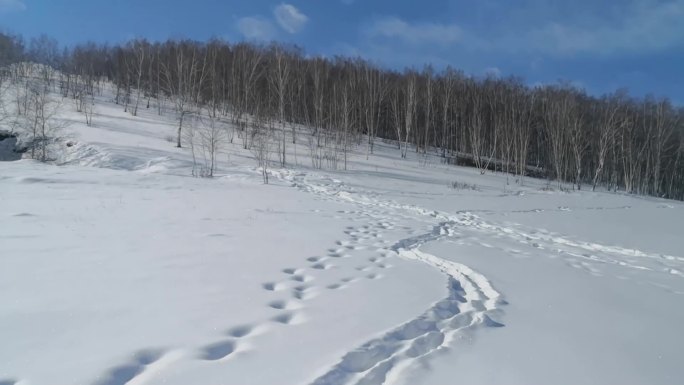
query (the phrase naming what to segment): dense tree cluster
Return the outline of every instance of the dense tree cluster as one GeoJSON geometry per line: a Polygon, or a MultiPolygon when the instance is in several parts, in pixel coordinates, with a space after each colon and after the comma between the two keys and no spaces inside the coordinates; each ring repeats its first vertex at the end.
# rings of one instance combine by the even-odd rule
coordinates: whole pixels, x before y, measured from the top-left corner
{"type": "MultiPolygon", "coordinates": [[[[410,149],[420,153],[437,152],[446,161],[515,174],[520,184],[526,175],[542,176],[581,188],[582,184],[684,200],[684,109],[673,105],[666,98],[632,98],[624,90],[599,97],[587,95],[584,91],[565,83],[530,88],[517,78],[473,77],[451,68],[437,71],[430,67],[397,71],[381,68],[362,59],[341,57],[327,58],[306,56],[299,48],[280,44],[260,45],[246,43],[230,44],[222,40],[150,42],[138,39],[116,46],[89,44],[80,45],[60,53],[55,42],[47,38],[34,39],[26,47],[20,38],[0,34],[1,64],[26,60],[47,64],[61,72],[60,87],[65,95],[72,93],[92,94],[100,82],[109,81],[116,85],[116,100],[134,115],[142,105],[150,109],[150,100],[167,101],[179,114],[176,145],[182,147],[184,120],[202,108],[211,116],[229,117],[241,128],[278,125],[292,128],[291,140],[296,140],[295,126],[311,127],[311,156],[323,166],[324,160],[338,159],[325,152],[332,146],[346,157],[346,149],[366,139],[369,155],[376,139],[393,141],[404,158],[410,149]]],[[[246,148],[259,143],[258,131],[253,131],[252,140],[246,148]]],[[[284,134],[281,160],[284,164],[284,134]]]]}

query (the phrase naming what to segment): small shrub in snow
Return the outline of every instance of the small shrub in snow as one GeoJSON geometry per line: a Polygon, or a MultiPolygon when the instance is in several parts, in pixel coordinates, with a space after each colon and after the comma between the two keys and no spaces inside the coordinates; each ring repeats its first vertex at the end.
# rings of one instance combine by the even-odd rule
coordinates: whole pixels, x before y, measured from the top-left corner
{"type": "Polygon", "coordinates": [[[473,184],[469,184],[464,182],[454,181],[449,185],[451,189],[460,190],[464,190],[481,191],[479,187],[477,185],[473,184]]]}

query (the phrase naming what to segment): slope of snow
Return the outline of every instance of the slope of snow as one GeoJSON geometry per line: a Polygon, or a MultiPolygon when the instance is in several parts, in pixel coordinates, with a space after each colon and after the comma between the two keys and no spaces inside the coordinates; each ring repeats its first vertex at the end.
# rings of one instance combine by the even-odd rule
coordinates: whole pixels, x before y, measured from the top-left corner
{"type": "Polygon", "coordinates": [[[263,185],[255,162],[237,139],[223,150],[216,179],[191,178],[192,157],[187,149],[177,149],[166,139],[174,134],[176,121],[145,109],[135,118],[103,97],[97,103],[94,128],[83,125],[81,116],[65,103],[63,117],[73,122],[65,133],[73,145],[62,149],[58,167],[27,160],[0,163],[0,385],[247,384],[441,384],[459,382],[474,384],[616,383],[627,384],[676,384],[684,339],[680,329],[684,321],[684,215],[682,203],[598,192],[565,192],[549,190],[546,182],[527,179],[522,187],[512,177],[441,165],[438,157],[400,159],[397,149],[378,143],[376,153],[366,160],[364,147],[352,154],[347,171],[311,170],[304,138],[289,148],[287,169],[272,168],[271,184],[263,185]],[[456,180],[474,188],[456,191],[448,186],[456,180]]]}

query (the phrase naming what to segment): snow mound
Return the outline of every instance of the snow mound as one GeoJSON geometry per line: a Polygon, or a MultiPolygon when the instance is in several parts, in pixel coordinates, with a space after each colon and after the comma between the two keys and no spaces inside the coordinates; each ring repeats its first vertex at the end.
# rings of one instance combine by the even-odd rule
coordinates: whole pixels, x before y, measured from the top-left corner
{"type": "Polygon", "coordinates": [[[90,167],[106,168],[116,170],[134,171],[145,174],[160,173],[164,173],[168,174],[175,170],[191,167],[187,162],[175,160],[168,156],[162,156],[149,159],[140,156],[138,152],[127,152],[123,149],[116,151],[111,151],[111,146],[107,147],[92,144],[77,142],[69,142],[70,146],[65,146],[63,153],[57,163],[64,165],[74,165],[90,167]]]}

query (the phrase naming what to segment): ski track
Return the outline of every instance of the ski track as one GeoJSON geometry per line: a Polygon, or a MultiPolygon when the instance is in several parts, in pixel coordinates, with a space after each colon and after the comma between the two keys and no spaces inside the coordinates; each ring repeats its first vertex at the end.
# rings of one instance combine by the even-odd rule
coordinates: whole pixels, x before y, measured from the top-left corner
{"type": "MultiPolygon", "coordinates": [[[[448,345],[460,331],[478,327],[500,327],[504,325],[493,318],[501,314],[501,306],[507,303],[485,277],[466,266],[420,251],[420,245],[452,236],[462,244],[471,243],[489,248],[496,247],[506,254],[524,254],[528,256],[546,249],[552,258],[559,256],[565,259],[567,265],[597,276],[604,275],[597,265],[608,264],[623,268],[654,271],[684,278],[683,257],[648,253],[644,251],[575,240],[540,229],[524,230],[517,224],[498,225],[487,222],[470,211],[461,211],[451,214],[386,200],[378,194],[355,189],[338,180],[319,176],[323,183],[310,183],[311,175],[283,170],[275,172],[276,176],[303,191],[311,193],[322,199],[354,204],[361,209],[351,214],[378,220],[395,228],[402,219],[423,219],[432,223],[439,222],[430,232],[400,240],[388,249],[402,258],[421,262],[439,270],[448,277],[448,296],[417,317],[345,354],[337,364],[313,381],[311,385],[332,385],[355,384],[375,385],[395,383],[402,370],[448,345]],[[493,246],[478,239],[505,239],[526,246],[531,252],[493,246]]],[[[632,208],[631,207],[590,207],[585,210],[611,210],[632,208]]],[[[543,209],[524,210],[529,213],[548,211],[543,209]]],[[[567,207],[559,207],[556,211],[572,211],[567,207]]]]}
{"type": "MultiPolygon", "coordinates": [[[[345,228],[347,239],[339,240],[322,256],[306,257],[302,266],[282,268],[281,279],[261,283],[262,289],[273,293],[275,299],[265,304],[277,313],[267,320],[229,327],[214,341],[198,347],[169,351],[146,349],[133,354],[131,359],[106,371],[92,385],[144,384],[178,360],[191,359],[214,362],[230,359],[242,350],[251,336],[267,332],[275,327],[306,323],[305,302],[328,291],[343,289],[363,279],[375,280],[384,277],[379,271],[393,267],[387,261],[392,256],[423,263],[442,272],[446,277],[447,296],[432,305],[422,314],[344,354],[340,360],[312,381],[310,385],[378,385],[395,383],[403,372],[439,351],[454,345],[461,333],[483,327],[501,327],[502,306],[508,303],[485,277],[464,265],[421,251],[420,247],[427,243],[450,238],[461,244],[470,243],[486,247],[496,247],[481,241],[479,237],[512,240],[537,252],[546,249],[565,258],[567,265],[594,275],[603,275],[596,265],[609,264],[625,268],[656,271],[684,278],[684,257],[652,254],[643,251],[574,240],[541,229],[523,230],[516,224],[497,225],[485,221],[471,211],[461,211],[451,214],[383,199],[382,194],[354,189],[335,179],[285,170],[271,170],[275,177],[319,199],[355,205],[357,209],[336,212],[335,218],[348,220],[362,224],[345,228]],[[374,256],[350,270],[349,275],[335,282],[316,283],[325,271],[342,268],[337,261],[358,258],[355,253],[371,250],[374,256]],[[404,230],[414,235],[391,244],[382,235],[389,230],[404,230]],[[420,221],[433,228],[425,233],[399,224],[406,220],[420,221]],[[654,263],[658,266],[643,266],[643,261],[654,263]],[[310,181],[313,176],[318,179],[316,183],[310,181]]],[[[503,253],[529,255],[533,253],[507,248],[498,247],[503,253]]],[[[15,384],[16,380],[2,379],[0,385],[15,384]]],[[[609,208],[591,207],[590,210],[625,209],[630,207],[609,208]]],[[[542,209],[524,210],[529,213],[547,211],[542,209]]]]}
{"type": "Polygon", "coordinates": [[[507,303],[485,277],[464,265],[443,259],[419,250],[423,244],[456,235],[449,217],[437,212],[411,206],[402,206],[380,200],[380,196],[373,194],[364,195],[345,187],[341,181],[331,180],[326,184],[319,185],[306,181],[306,174],[296,174],[282,170],[277,176],[303,191],[312,193],[321,198],[359,206],[359,210],[346,213],[365,218],[369,218],[378,226],[385,229],[397,228],[402,219],[424,219],[428,224],[445,219],[428,232],[403,239],[378,250],[429,265],[446,275],[448,296],[434,304],[422,314],[345,354],[338,363],[314,380],[312,385],[332,385],[355,384],[374,385],[394,383],[403,371],[434,353],[451,345],[460,332],[478,327],[500,327],[505,325],[493,319],[501,314],[499,308],[507,303]]]}
{"type": "MultiPolygon", "coordinates": [[[[373,193],[363,194],[333,179],[324,180],[323,185],[316,186],[307,181],[308,175],[302,173],[298,174],[286,171],[280,176],[302,190],[323,195],[329,199],[354,203],[367,208],[378,208],[388,212],[402,212],[434,219],[450,225],[469,235],[460,242],[472,243],[487,247],[495,247],[479,240],[481,236],[497,239],[506,238],[531,249],[548,250],[551,257],[559,255],[564,258],[569,266],[582,269],[593,275],[602,275],[601,269],[597,265],[607,264],[635,270],[650,270],[655,272],[684,278],[684,257],[671,255],[650,253],[640,250],[576,240],[541,229],[523,229],[519,224],[509,223],[504,226],[487,222],[472,211],[461,211],[451,214],[381,199],[380,195],[373,193]]],[[[630,205],[618,207],[595,207],[581,208],[583,210],[602,210],[631,209],[630,205]]],[[[550,211],[546,209],[523,210],[528,213],[550,211]]],[[[571,208],[560,207],[558,211],[580,210],[580,208],[571,208]]],[[[500,249],[507,254],[517,254],[510,249],[500,249]]],[[[487,210],[480,211],[484,213],[491,213],[487,210]]],[[[404,215],[406,219],[412,215],[404,215]]],[[[527,252],[521,254],[532,255],[527,252]]]]}
{"type": "Polygon", "coordinates": [[[446,260],[420,251],[420,245],[453,234],[441,225],[426,234],[401,240],[392,246],[391,250],[406,259],[419,261],[439,270],[448,277],[447,282],[448,296],[432,305],[425,313],[370,341],[343,356],[340,362],[327,372],[313,381],[313,385],[332,385],[353,384],[376,385],[395,382],[402,371],[408,368],[418,360],[450,345],[461,331],[482,325],[488,327],[500,327],[505,325],[492,319],[498,308],[507,303],[485,277],[464,265],[446,260]]]}

